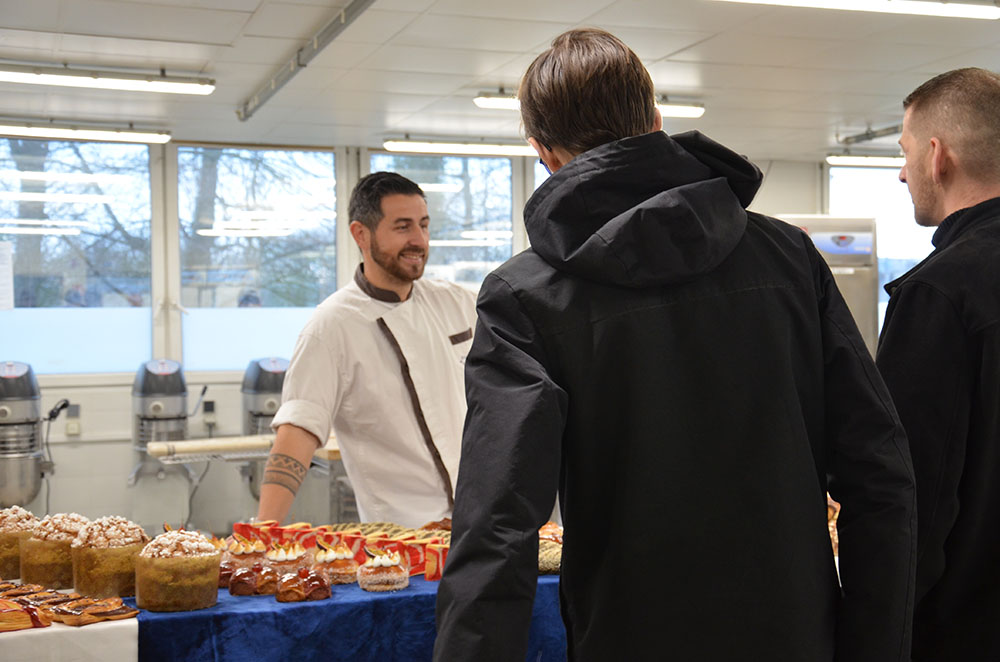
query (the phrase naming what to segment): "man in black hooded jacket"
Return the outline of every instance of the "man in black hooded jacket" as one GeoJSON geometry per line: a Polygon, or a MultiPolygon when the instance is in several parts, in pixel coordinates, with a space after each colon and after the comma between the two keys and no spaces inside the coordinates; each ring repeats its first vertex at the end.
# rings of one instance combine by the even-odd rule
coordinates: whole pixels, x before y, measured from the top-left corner
{"type": "Polygon", "coordinates": [[[547,520],[558,490],[565,528],[560,591],[570,659],[799,662],[908,661],[915,558],[915,495],[905,437],[893,405],[829,271],[804,232],[746,210],[763,178],[754,165],[696,132],[669,137],[662,131],[650,77],[634,53],[612,35],[599,30],[574,30],[560,36],[529,68],[519,90],[524,130],[553,175],[531,196],[524,213],[531,246],[485,280],[478,302],[479,321],[466,368],[467,414],[454,513],[453,545],[438,594],[436,661],[524,660],[536,581],[539,526],[547,520]],[[826,490],[840,502],[840,587],[826,525],[826,490]]]}
{"type": "Polygon", "coordinates": [[[933,252],[912,270],[886,286],[890,297],[876,362],[895,400],[908,436],[916,478],[919,524],[918,558],[914,616],[913,661],[920,662],[1000,660],[1000,478],[1000,177],[1000,74],[968,67],[944,73],[922,84],[907,97],[900,143],[906,159],[899,178],[909,187],[918,224],[935,227],[933,252]]]}

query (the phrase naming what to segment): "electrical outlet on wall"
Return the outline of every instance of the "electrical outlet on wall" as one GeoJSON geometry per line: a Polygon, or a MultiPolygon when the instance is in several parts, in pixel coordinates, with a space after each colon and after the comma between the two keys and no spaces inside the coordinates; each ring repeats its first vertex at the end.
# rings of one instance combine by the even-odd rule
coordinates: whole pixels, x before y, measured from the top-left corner
{"type": "Polygon", "coordinates": [[[217,423],[215,404],[215,400],[205,400],[202,405],[202,418],[203,422],[206,427],[214,427],[217,423]]]}
{"type": "Polygon", "coordinates": [[[67,406],[66,415],[66,421],[65,434],[68,436],[79,436],[82,432],[80,417],[81,407],[79,404],[71,404],[67,406]]]}

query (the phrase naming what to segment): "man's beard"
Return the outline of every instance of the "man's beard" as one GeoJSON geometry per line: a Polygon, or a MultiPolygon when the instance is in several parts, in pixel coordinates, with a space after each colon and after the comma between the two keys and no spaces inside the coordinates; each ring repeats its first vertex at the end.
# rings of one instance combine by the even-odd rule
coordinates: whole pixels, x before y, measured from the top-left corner
{"type": "Polygon", "coordinates": [[[422,276],[426,262],[426,251],[410,247],[405,248],[399,253],[419,253],[424,257],[424,261],[418,266],[400,262],[399,254],[393,255],[381,250],[373,233],[371,238],[370,247],[372,260],[380,267],[391,276],[401,281],[410,282],[418,279],[422,276]]]}

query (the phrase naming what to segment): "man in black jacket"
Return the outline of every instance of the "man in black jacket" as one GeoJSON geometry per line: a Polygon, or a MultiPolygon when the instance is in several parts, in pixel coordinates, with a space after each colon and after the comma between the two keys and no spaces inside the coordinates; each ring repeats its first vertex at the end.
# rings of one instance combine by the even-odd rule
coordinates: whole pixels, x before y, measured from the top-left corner
{"type": "Polygon", "coordinates": [[[918,224],[936,227],[933,253],[906,274],[885,286],[890,296],[876,361],[896,404],[909,439],[916,481],[919,516],[918,559],[912,659],[918,662],[1000,660],[1000,368],[1000,75],[973,67],[949,72],[925,82],[904,101],[905,112],[900,143],[906,158],[899,177],[909,187],[918,224]]]}
{"type": "Polygon", "coordinates": [[[530,198],[524,213],[532,246],[487,277],[478,300],[479,322],[465,371],[468,405],[454,516],[453,545],[438,594],[436,660],[524,660],[536,583],[538,528],[548,519],[558,489],[565,529],[560,590],[570,660],[797,661],[887,662],[908,660],[915,551],[913,478],[903,428],[829,270],[804,232],[746,209],[763,178],[755,165],[696,132],[669,137],[662,132],[650,77],[636,55],[612,35],[598,30],[573,30],[561,36],[530,65],[519,90],[523,123],[530,142],[554,174],[530,198]],[[840,502],[840,588],[826,524],[826,490],[840,502]]]}

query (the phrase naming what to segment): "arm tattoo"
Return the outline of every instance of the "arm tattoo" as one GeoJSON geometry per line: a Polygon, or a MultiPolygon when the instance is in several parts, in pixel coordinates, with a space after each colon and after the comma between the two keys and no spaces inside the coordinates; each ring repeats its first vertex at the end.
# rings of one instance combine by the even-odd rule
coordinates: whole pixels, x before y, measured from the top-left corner
{"type": "Polygon", "coordinates": [[[286,488],[295,496],[309,468],[290,456],[278,453],[274,453],[269,456],[265,468],[262,484],[274,484],[286,488]]]}

